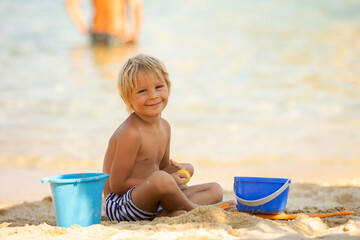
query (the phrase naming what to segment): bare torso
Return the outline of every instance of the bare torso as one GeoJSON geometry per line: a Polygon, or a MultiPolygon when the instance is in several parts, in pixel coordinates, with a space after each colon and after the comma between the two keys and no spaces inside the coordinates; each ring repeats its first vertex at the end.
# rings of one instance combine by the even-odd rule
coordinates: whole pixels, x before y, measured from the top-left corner
{"type": "Polygon", "coordinates": [[[94,14],[93,27],[92,31],[96,33],[103,33],[115,35],[122,35],[124,32],[126,20],[126,1],[122,0],[93,0],[94,10],[94,14]]]}
{"type": "Polygon", "coordinates": [[[132,114],[128,118],[115,132],[111,138],[109,144],[105,157],[103,168],[103,173],[111,174],[110,181],[118,181],[121,186],[116,189],[112,189],[109,181],[105,184],[104,191],[105,198],[111,191],[118,194],[123,194],[132,187],[140,183],[154,172],[162,168],[162,165],[167,164],[169,160],[169,151],[168,149],[170,137],[170,129],[169,125],[164,119],[160,119],[159,123],[154,125],[150,125],[142,121],[136,114],[132,114]],[[131,130],[137,137],[138,141],[130,142],[125,142],[129,140],[122,137],[127,135],[123,132],[131,130]],[[130,145],[127,147],[123,145],[130,145]]]}

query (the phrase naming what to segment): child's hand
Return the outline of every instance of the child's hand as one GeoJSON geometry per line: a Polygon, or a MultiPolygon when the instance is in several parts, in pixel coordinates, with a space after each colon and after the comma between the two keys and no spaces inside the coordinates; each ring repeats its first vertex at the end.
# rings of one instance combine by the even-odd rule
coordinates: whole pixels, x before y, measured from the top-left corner
{"type": "Polygon", "coordinates": [[[180,172],[174,172],[176,173],[172,173],[171,175],[174,179],[177,184],[181,190],[187,189],[188,188],[187,181],[188,176],[184,173],[180,172]]]}
{"type": "Polygon", "coordinates": [[[175,160],[170,159],[170,161],[171,165],[175,167],[177,170],[177,171],[183,169],[183,165],[180,163],[173,161],[175,160]]]}
{"type": "Polygon", "coordinates": [[[175,168],[176,172],[171,174],[177,183],[180,189],[183,190],[188,188],[187,182],[188,183],[191,177],[191,176],[182,163],[175,162],[174,160],[170,159],[170,164],[175,168]]]}

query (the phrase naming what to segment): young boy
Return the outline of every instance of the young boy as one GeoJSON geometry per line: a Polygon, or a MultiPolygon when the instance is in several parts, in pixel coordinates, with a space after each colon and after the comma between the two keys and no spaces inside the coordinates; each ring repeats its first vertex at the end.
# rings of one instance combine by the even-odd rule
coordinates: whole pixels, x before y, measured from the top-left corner
{"type": "MultiPolygon", "coordinates": [[[[157,216],[175,216],[191,210],[201,205],[220,204],[223,198],[222,189],[218,183],[207,183],[188,187],[186,184],[188,176],[184,173],[176,172],[181,169],[187,170],[192,177],[194,171],[192,164],[178,163],[170,159],[170,125],[161,115],[167,104],[171,86],[168,74],[162,62],[150,56],[140,54],[127,60],[120,72],[118,87],[122,98],[125,103],[130,115],[116,130],[110,139],[103,165],[103,172],[111,175],[104,186],[105,206],[105,212],[110,221],[125,221],[150,220],[157,216]]],[[[227,201],[233,206],[235,201],[227,201]]]]}

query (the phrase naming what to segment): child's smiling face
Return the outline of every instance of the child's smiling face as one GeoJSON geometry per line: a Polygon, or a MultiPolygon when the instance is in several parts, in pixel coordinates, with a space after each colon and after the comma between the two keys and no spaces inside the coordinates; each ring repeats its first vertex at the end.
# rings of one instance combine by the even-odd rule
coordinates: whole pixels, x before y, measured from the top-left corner
{"type": "Polygon", "coordinates": [[[152,79],[144,73],[140,72],[137,75],[136,85],[130,97],[130,104],[132,108],[136,114],[150,117],[160,115],[166,106],[167,106],[169,94],[168,87],[165,81],[160,74],[160,78],[152,79]]]}

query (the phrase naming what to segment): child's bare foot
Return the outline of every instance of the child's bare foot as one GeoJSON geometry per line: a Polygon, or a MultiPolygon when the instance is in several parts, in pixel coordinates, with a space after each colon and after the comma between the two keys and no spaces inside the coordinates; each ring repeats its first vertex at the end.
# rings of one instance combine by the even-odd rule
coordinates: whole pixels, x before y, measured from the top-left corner
{"type": "Polygon", "coordinates": [[[162,211],[155,216],[158,217],[173,217],[181,215],[187,212],[188,211],[183,210],[179,210],[172,212],[168,212],[164,210],[162,211]]]}

